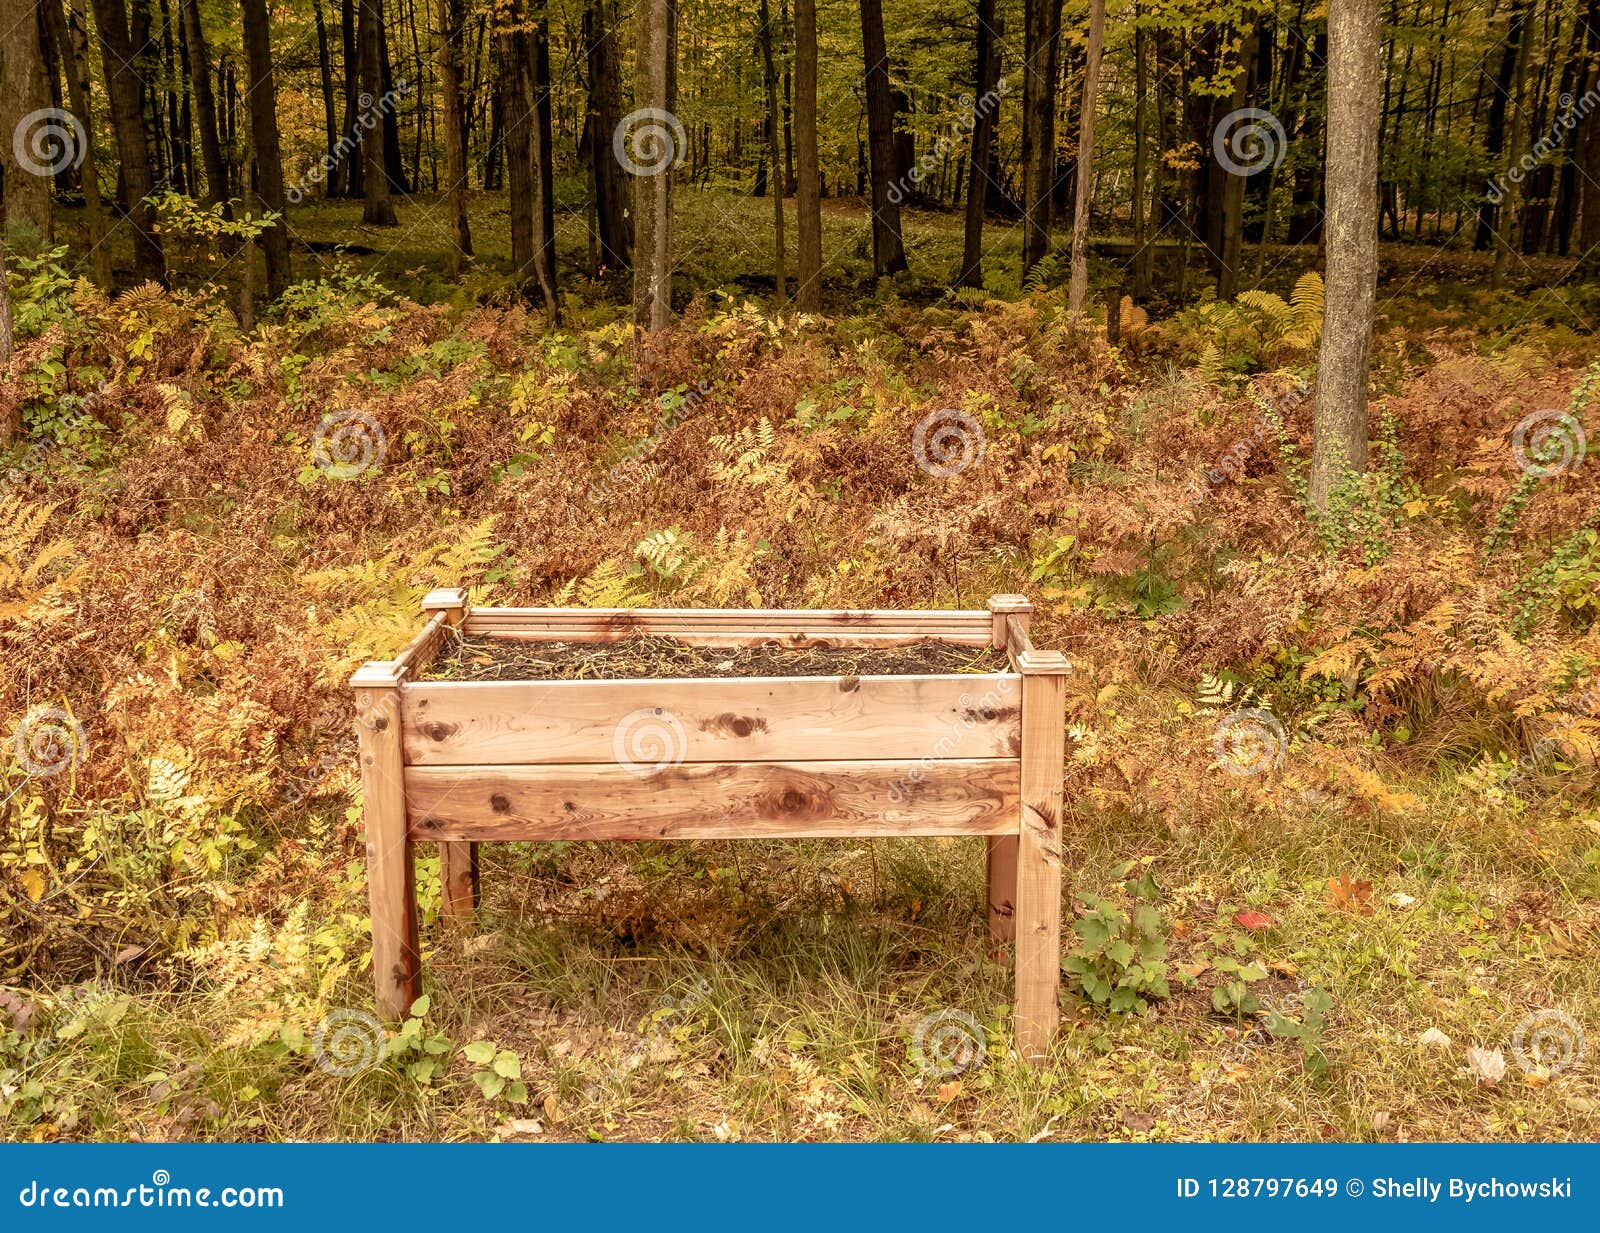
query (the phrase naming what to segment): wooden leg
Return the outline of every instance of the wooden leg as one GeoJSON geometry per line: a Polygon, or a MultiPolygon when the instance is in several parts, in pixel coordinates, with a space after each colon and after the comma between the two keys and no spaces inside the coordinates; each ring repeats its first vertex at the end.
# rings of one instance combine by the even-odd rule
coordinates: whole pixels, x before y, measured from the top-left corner
{"type": "Polygon", "coordinates": [[[1014,902],[1017,883],[1018,837],[1014,836],[990,836],[987,841],[987,917],[989,958],[1002,962],[1008,955],[1015,936],[1014,902]]]}
{"type": "Polygon", "coordinates": [[[469,922],[479,900],[478,846],[476,842],[456,841],[439,843],[442,896],[442,912],[446,918],[464,923],[469,922]]]}
{"type": "MultiPolygon", "coordinates": [[[[1059,1016],[1064,726],[1064,660],[1058,672],[1047,670],[1030,675],[1027,656],[1019,664],[1023,672],[1021,775],[1021,832],[1017,848],[1015,1033],[1019,1055],[1030,1063],[1045,1058],[1056,1032],[1059,1016]]],[[[1042,667],[1054,667],[1061,657],[1043,653],[1036,653],[1042,667]]]]}
{"type": "Polygon", "coordinates": [[[361,774],[363,788],[374,973],[378,1011],[389,1018],[403,1018],[421,992],[412,844],[408,841],[404,794],[399,689],[363,686],[358,673],[356,695],[361,774]]]}

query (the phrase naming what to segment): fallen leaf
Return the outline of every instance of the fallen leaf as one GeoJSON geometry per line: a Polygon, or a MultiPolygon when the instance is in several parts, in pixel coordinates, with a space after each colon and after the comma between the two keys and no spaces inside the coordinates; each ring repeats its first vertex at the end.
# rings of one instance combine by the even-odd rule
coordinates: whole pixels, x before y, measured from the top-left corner
{"type": "Polygon", "coordinates": [[[1176,965],[1179,971],[1192,978],[1198,978],[1212,968],[1208,961],[1202,959],[1191,962],[1181,962],[1176,965]]]}
{"type": "Polygon", "coordinates": [[[937,1096],[940,1101],[947,1103],[957,1098],[961,1093],[964,1087],[963,1081],[955,1080],[940,1085],[937,1090],[937,1096]]]}
{"type": "Polygon", "coordinates": [[[1270,927],[1275,923],[1274,918],[1268,913],[1262,911],[1246,909],[1236,913],[1233,919],[1234,923],[1248,930],[1254,930],[1270,927]]]}
{"type": "Polygon", "coordinates": [[[1142,1111],[1125,1111],[1122,1116],[1122,1121],[1128,1129],[1137,1133],[1147,1133],[1152,1129],[1156,1121],[1156,1117],[1153,1113],[1142,1111]]]}
{"type": "Polygon", "coordinates": [[[1403,909],[1413,906],[1417,901],[1414,897],[1402,892],[1395,892],[1388,896],[1387,902],[1392,906],[1403,909]]]}
{"type": "Polygon", "coordinates": [[[1437,1027],[1429,1027],[1419,1038],[1418,1046],[1448,1048],[1453,1044],[1451,1038],[1437,1027]]]}
{"type": "Polygon", "coordinates": [[[1477,1046],[1470,1046],[1466,1052],[1467,1071],[1482,1084],[1491,1085],[1496,1084],[1505,1076],[1507,1065],[1503,1049],[1486,1050],[1477,1046]]]}
{"type": "Polygon", "coordinates": [[[1374,1114],[1372,1120],[1372,1127],[1375,1132],[1380,1134],[1387,1130],[1391,1121],[1391,1117],[1389,1112],[1381,1111],[1374,1114]]]}
{"type": "Polygon", "coordinates": [[[1328,900],[1331,906],[1341,909],[1354,911],[1362,915],[1371,915],[1373,910],[1370,903],[1373,887],[1371,882],[1353,880],[1345,873],[1336,878],[1329,879],[1327,885],[1328,900]]]}
{"type": "Polygon", "coordinates": [[[503,1137],[507,1137],[519,1135],[539,1135],[543,1133],[542,1123],[536,1119],[512,1119],[498,1127],[496,1132],[503,1137]]]}
{"type": "Polygon", "coordinates": [[[1286,960],[1269,963],[1269,972],[1288,978],[1292,978],[1298,976],[1300,970],[1297,964],[1286,960]]]}

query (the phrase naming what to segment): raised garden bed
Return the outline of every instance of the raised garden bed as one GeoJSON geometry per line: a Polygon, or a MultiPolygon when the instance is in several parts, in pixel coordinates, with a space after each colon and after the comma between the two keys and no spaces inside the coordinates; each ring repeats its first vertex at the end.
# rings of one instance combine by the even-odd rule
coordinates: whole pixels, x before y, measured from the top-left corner
{"type": "Polygon", "coordinates": [[[1004,594],[977,611],[868,611],[469,609],[460,590],[442,590],[425,598],[426,625],[399,658],[365,664],[352,678],[360,739],[377,997],[384,1012],[400,1017],[421,991],[411,845],[439,842],[446,915],[469,916],[477,898],[477,842],[493,840],[597,840],[948,836],[983,836],[988,842],[988,925],[994,952],[1015,942],[1017,1047],[1029,1059],[1042,1055],[1056,1029],[1059,949],[1064,656],[1030,646],[1028,601],[1004,594]]]}

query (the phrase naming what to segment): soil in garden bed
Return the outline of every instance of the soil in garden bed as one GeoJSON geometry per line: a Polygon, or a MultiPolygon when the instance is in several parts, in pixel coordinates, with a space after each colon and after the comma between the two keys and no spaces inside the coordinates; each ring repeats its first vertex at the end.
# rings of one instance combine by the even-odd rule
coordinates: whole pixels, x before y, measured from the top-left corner
{"type": "Polygon", "coordinates": [[[993,649],[926,640],[902,646],[793,648],[776,645],[733,647],[692,646],[666,636],[641,636],[610,643],[544,642],[451,632],[421,679],[468,681],[734,677],[837,676],[990,673],[1009,671],[1007,656],[993,649]]]}

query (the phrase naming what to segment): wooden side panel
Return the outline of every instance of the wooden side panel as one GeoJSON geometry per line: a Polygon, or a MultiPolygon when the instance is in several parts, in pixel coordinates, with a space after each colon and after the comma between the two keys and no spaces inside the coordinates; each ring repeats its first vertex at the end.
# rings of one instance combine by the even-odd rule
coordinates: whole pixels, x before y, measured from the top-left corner
{"type": "Polygon", "coordinates": [[[406,805],[403,793],[403,763],[400,736],[399,689],[357,686],[356,713],[365,826],[376,1002],[381,1013],[390,1018],[402,1018],[420,993],[420,969],[412,845],[408,839],[406,805]]]}
{"type": "Polygon", "coordinates": [[[626,633],[729,628],[780,632],[817,631],[895,632],[928,634],[943,631],[990,633],[993,616],[985,610],[833,610],[480,608],[471,610],[465,624],[469,632],[487,632],[507,627],[548,630],[555,632],[587,629],[611,629],[626,633]]]}
{"type": "Polygon", "coordinates": [[[406,754],[409,765],[642,763],[647,766],[708,762],[1018,757],[1021,731],[1021,682],[1015,675],[957,675],[934,676],[759,678],[663,681],[433,682],[409,684],[403,690],[406,754]]]}
{"type": "MultiPolygon", "coordinates": [[[[775,645],[792,648],[839,647],[889,647],[910,645],[931,639],[963,646],[984,647],[990,645],[990,634],[961,630],[942,632],[867,632],[844,630],[835,632],[824,630],[790,631],[728,627],[720,630],[678,629],[645,631],[663,634],[690,646],[735,647],[775,645]]],[[[641,631],[628,629],[572,628],[557,630],[511,626],[496,628],[479,628],[469,617],[466,632],[522,641],[557,641],[571,643],[599,643],[621,641],[641,631]]]]}
{"type": "Polygon", "coordinates": [[[1017,886],[1015,902],[1016,1034],[1018,1053],[1024,1060],[1035,1061],[1046,1056],[1057,1030],[1059,1015],[1064,732],[1064,675],[1054,673],[1024,676],[1020,833],[1017,851],[1017,886]]]}
{"type": "Polygon", "coordinates": [[[1016,758],[913,762],[685,763],[644,775],[625,766],[411,766],[405,773],[411,837],[415,840],[620,840],[1016,834],[1020,812],[1020,767],[1016,758]]]}

